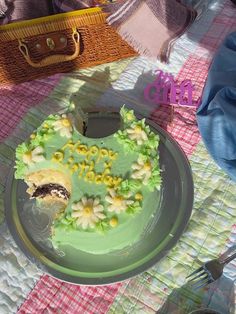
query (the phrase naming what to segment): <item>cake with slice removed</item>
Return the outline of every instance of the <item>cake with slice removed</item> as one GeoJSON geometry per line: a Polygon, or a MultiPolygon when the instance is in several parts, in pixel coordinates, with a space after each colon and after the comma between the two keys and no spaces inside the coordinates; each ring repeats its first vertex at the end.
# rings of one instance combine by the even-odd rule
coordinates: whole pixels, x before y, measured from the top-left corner
{"type": "Polygon", "coordinates": [[[76,249],[95,254],[102,254],[122,249],[135,243],[140,240],[148,225],[157,212],[161,182],[158,151],[159,137],[151,131],[144,119],[138,120],[132,111],[122,107],[120,111],[121,122],[121,128],[115,133],[103,138],[89,138],[82,134],[75,126],[73,119],[70,115],[50,115],[32,135],[29,140],[19,145],[16,150],[16,165],[15,178],[24,180],[28,186],[27,193],[43,206],[44,202],[48,203],[61,202],[61,210],[55,215],[52,227],[51,238],[55,247],[63,247],[69,245],[76,249]]]}

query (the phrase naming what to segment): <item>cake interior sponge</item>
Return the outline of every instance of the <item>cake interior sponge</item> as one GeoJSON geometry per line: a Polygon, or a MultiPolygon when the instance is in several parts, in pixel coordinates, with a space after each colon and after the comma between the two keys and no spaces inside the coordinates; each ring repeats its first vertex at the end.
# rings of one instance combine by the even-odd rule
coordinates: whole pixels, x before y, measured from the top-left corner
{"type": "Polygon", "coordinates": [[[27,174],[25,180],[28,186],[27,193],[29,193],[31,197],[42,199],[45,201],[52,201],[59,200],[67,204],[71,194],[71,181],[69,176],[62,172],[57,170],[51,169],[43,169],[27,174]]]}

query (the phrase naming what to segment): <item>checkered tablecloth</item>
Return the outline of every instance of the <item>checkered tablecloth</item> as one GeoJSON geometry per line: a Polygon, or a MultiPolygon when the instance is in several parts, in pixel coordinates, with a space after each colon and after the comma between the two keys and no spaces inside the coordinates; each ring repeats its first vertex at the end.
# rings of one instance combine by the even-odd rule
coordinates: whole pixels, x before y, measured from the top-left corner
{"type": "MultiPolygon", "coordinates": [[[[14,147],[31,132],[50,113],[67,107],[71,99],[71,94],[84,107],[94,106],[93,103],[107,105],[112,99],[114,106],[126,103],[150,117],[168,131],[178,142],[188,156],[194,176],[195,194],[193,213],[188,227],[173,250],[161,261],[150,269],[136,277],[121,283],[98,287],[78,286],[63,282],[44,274],[26,259],[16,246],[9,233],[4,221],[0,227],[0,241],[1,245],[0,258],[0,313],[41,314],[57,313],[74,314],[78,313],[99,314],[112,313],[116,314],[137,313],[143,314],[156,312],[170,314],[175,313],[184,314],[197,307],[206,305],[227,313],[234,313],[235,263],[231,263],[225,270],[224,278],[211,287],[198,293],[188,291],[187,298],[183,296],[181,288],[184,284],[184,278],[193,268],[197,267],[197,260],[204,261],[215,256],[232,247],[235,242],[235,227],[236,207],[235,202],[236,186],[214,163],[201,141],[196,122],[194,108],[186,108],[161,106],[157,107],[145,103],[142,95],[145,85],[154,77],[147,74],[154,69],[162,69],[171,73],[180,81],[190,79],[195,87],[195,96],[201,96],[213,55],[227,34],[236,29],[236,9],[229,0],[223,1],[214,0],[208,10],[176,44],[169,65],[153,62],[141,57],[117,62],[63,75],[59,74],[49,78],[19,85],[1,87],[0,115],[0,194],[4,195],[4,184],[8,169],[14,158],[14,147]]],[[[3,201],[0,197],[0,204],[3,209],[3,201]]]]}

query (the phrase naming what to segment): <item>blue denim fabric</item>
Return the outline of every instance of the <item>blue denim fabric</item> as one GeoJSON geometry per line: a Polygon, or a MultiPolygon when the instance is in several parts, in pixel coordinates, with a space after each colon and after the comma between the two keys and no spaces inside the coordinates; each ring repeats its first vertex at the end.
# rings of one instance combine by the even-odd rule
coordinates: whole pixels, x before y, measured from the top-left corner
{"type": "Polygon", "coordinates": [[[218,165],[236,182],[236,32],[229,34],[216,54],[210,68],[206,84],[203,93],[202,101],[197,113],[197,120],[200,132],[204,142],[208,150],[218,165]]]}

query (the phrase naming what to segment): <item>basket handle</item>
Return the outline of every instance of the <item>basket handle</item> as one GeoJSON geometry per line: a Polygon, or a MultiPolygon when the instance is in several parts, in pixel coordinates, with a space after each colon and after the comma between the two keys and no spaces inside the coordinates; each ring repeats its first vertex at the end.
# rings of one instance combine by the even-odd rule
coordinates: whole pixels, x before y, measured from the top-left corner
{"type": "Polygon", "coordinates": [[[73,54],[71,55],[67,55],[57,54],[49,56],[36,63],[32,61],[30,56],[29,53],[27,45],[21,40],[20,39],[18,40],[19,44],[19,49],[22,54],[29,65],[30,65],[35,68],[39,68],[54,64],[63,62],[70,61],[78,57],[80,50],[80,36],[76,28],[73,28],[72,38],[75,45],[75,50],[73,54]]]}

